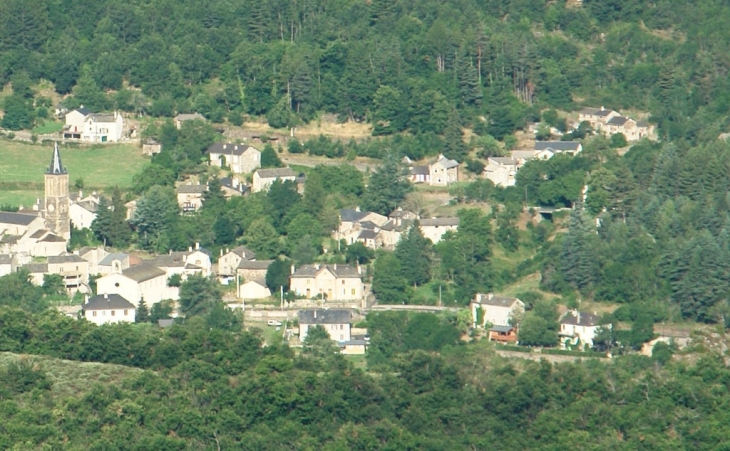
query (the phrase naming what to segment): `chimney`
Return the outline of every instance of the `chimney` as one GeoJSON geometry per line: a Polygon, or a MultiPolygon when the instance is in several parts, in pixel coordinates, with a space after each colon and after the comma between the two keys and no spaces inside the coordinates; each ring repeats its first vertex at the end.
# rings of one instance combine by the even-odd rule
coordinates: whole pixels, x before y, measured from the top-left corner
{"type": "Polygon", "coordinates": [[[84,296],[84,304],[88,304],[89,300],[89,296],[90,295],[86,294],[84,296]]]}
{"type": "Polygon", "coordinates": [[[79,190],[79,199],[80,201],[82,197],[83,199],[83,191],[81,190],[79,190]]]}
{"type": "Polygon", "coordinates": [[[220,252],[220,257],[222,257],[224,253],[223,249],[221,247],[220,252]]]}
{"type": "Polygon", "coordinates": [[[237,189],[240,183],[239,179],[237,177],[233,177],[232,180],[232,186],[237,189]]]}
{"type": "Polygon", "coordinates": [[[318,270],[320,269],[320,265],[319,264],[315,264],[315,269],[318,270]]]}
{"type": "Polygon", "coordinates": [[[172,250],[170,248],[169,253],[170,256],[172,254],[172,250]]]}
{"type": "Polygon", "coordinates": [[[359,263],[360,262],[356,262],[356,268],[359,275],[363,274],[362,273],[362,269],[359,263]]]}
{"type": "Polygon", "coordinates": [[[337,269],[337,265],[335,262],[334,267],[335,272],[337,269]]]}
{"type": "Polygon", "coordinates": [[[316,320],[317,316],[317,310],[314,310],[314,317],[316,320]]]}
{"type": "Polygon", "coordinates": [[[581,319],[581,315],[580,312],[577,312],[576,319],[577,317],[577,324],[580,324],[581,319]]]}
{"type": "Polygon", "coordinates": [[[601,111],[605,111],[605,107],[602,105],[600,108],[601,111]]]}
{"type": "Polygon", "coordinates": [[[200,249],[200,244],[201,243],[197,242],[195,244],[195,249],[198,250],[200,249]]]}
{"type": "Polygon", "coordinates": [[[188,252],[192,252],[192,246],[189,246],[188,248],[188,252]]]}
{"type": "Polygon", "coordinates": [[[295,272],[295,266],[293,265],[291,265],[290,270],[291,274],[293,275],[295,272]]]}
{"type": "Polygon", "coordinates": [[[104,297],[107,301],[108,299],[108,294],[106,293],[105,292],[104,297]]]}

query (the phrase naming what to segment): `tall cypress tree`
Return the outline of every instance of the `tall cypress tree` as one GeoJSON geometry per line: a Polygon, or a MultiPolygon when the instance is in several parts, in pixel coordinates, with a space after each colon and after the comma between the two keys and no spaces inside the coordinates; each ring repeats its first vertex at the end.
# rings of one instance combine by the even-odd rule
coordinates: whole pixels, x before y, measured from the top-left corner
{"type": "Polygon", "coordinates": [[[432,257],[431,252],[431,244],[429,240],[423,236],[417,220],[409,230],[405,238],[398,242],[394,253],[401,263],[402,274],[410,285],[421,285],[427,283],[430,279],[430,273],[432,257]]]}
{"type": "Polygon", "coordinates": [[[464,137],[461,125],[459,114],[455,107],[450,112],[444,133],[444,150],[443,154],[448,158],[461,162],[465,161],[468,151],[466,144],[464,142],[464,137]]]}

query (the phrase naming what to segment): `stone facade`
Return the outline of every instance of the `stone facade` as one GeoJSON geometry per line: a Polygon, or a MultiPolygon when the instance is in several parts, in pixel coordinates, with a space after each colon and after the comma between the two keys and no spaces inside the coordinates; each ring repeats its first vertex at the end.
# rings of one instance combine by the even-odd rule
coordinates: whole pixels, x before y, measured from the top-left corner
{"type": "Polygon", "coordinates": [[[55,234],[67,240],[70,239],[70,223],[69,210],[70,206],[69,191],[69,176],[67,170],[62,164],[58,146],[56,143],[51,163],[45,174],[45,203],[44,207],[46,227],[55,234]]]}

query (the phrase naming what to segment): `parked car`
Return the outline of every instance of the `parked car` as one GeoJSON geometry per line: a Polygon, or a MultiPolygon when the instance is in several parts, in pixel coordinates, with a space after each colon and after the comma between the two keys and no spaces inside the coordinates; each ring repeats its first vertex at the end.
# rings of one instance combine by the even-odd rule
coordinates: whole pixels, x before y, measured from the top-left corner
{"type": "Polygon", "coordinates": [[[283,324],[279,321],[275,320],[268,320],[267,323],[268,326],[280,326],[283,324]]]}

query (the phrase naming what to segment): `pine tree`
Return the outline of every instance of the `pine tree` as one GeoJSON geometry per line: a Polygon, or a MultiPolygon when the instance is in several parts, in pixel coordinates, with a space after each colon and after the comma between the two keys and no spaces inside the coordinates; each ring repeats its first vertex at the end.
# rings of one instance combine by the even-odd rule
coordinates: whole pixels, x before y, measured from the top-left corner
{"type": "Polygon", "coordinates": [[[110,238],[112,226],[111,225],[113,220],[112,216],[112,212],[106,198],[102,196],[97,209],[97,214],[91,225],[91,228],[96,238],[100,240],[105,245],[110,245],[110,238]]]}
{"type": "Polygon", "coordinates": [[[468,151],[466,144],[464,142],[464,137],[461,125],[459,114],[455,107],[451,109],[444,133],[444,150],[443,154],[448,158],[461,162],[465,161],[468,151]]]}
{"type": "Polygon", "coordinates": [[[432,257],[431,254],[431,244],[429,240],[423,236],[418,222],[416,221],[409,230],[405,238],[400,240],[397,245],[395,251],[395,255],[401,261],[402,274],[408,283],[415,286],[427,283],[430,279],[430,273],[432,257]]]}
{"type": "Polygon", "coordinates": [[[362,199],[361,205],[363,209],[386,215],[390,214],[405,198],[406,195],[412,188],[411,184],[405,179],[405,174],[401,167],[395,155],[391,154],[384,159],[383,163],[372,175],[369,182],[362,199]]]}
{"type": "Polygon", "coordinates": [[[135,322],[140,323],[149,322],[150,318],[150,313],[148,308],[143,297],[139,303],[135,311],[135,322]]]}
{"type": "Polygon", "coordinates": [[[472,106],[477,107],[481,105],[483,97],[482,90],[479,81],[479,75],[476,68],[472,64],[470,59],[465,58],[461,58],[457,67],[458,71],[457,75],[458,79],[459,88],[462,104],[466,106],[472,106]]]}
{"type": "Polygon", "coordinates": [[[303,105],[311,104],[310,92],[312,88],[312,83],[309,66],[304,62],[298,66],[290,83],[292,106],[297,113],[300,113],[303,105]]]}

